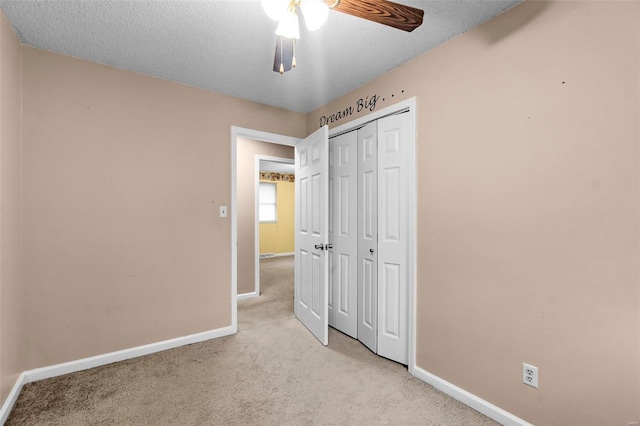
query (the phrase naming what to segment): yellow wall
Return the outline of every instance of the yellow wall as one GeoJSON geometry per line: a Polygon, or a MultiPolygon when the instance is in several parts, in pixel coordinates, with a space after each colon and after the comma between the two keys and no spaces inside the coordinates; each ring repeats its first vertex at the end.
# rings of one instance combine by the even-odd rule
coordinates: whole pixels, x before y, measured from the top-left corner
{"type": "Polygon", "coordinates": [[[295,249],[294,229],[295,225],[295,183],[278,181],[277,183],[277,223],[261,223],[259,228],[260,230],[260,253],[293,253],[295,249]]]}

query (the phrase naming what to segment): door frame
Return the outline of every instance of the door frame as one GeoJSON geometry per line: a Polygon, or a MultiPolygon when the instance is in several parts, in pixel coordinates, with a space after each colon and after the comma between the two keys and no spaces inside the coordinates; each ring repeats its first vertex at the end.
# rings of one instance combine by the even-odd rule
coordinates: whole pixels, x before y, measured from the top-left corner
{"type": "MultiPolygon", "coordinates": [[[[415,352],[416,344],[416,313],[417,241],[416,237],[417,225],[417,202],[416,155],[417,123],[416,98],[412,97],[339,126],[329,129],[329,138],[362,127],[367,123],[387,116],[405,112],[410,115],[409,136],[410,151],[414,154],[414,160],[409,163],[409,217],[409,280],[408,303],[408,372],[416,376],[415,352]]],[[[231,292],[232,332],[237,333],[237,163],[237,138],[241,137],[283,145],[294,146],[302,139],[250,129],[232,126],[231,131],[231,267],[231,292]]]]}
{"type": "Polygon", "coordinates": [[[255,172],[254,176],[256,176],[255,197],[255,275],[255,287],[254,294],[250,294],[245,297],[239,297],[239,299],[250,297],[258,297],[260,294],[260,233],[259,210],[259,202],[260,164],[261,161],[273,162],[287,164],[295,164],[295,159],[294,159],[256,154],[255,159],[255,172]]]}
{"type": "Polygon", "coordinates": [[[251,139],[263,142],[295,147],[301,139],[289,136],[240,127],[231,126],[231,201],[230,205],[231,227],[231,281],[230,285],[231,289],[231,325],[232,333],[237,333],[237,269],[237,197],[237,144],[238,138],[242,138],[251,139]]]}
{"type": "Polygon", "coordinates": [[[413,159],[409,164],[408,174],[409,178],[409,204],[408,208],[409,214],[408,232],[409,236],[409,255],[408,280],[409,284],[408,295],[408,332],[407,365],[409,373],[415,376],[416,323],[417,253],[417,241],[416,237],[417,227],[417,199],[416,154],[417,123],[416,98],[413,97],[364,116],[329,130],[329,138],[360,128],[371,122],[385,117],[402,113],[409,113],[409,123],[408,136],[409,149],[413,159]]]}

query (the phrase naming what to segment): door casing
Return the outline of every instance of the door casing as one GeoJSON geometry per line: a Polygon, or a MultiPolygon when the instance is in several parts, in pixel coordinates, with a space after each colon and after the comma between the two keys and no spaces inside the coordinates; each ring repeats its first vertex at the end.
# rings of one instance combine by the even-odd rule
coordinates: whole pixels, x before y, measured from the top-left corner
{"type": "Polygon", "coordinates": [[[301,139],[293,137],[250,129],[233,126],[231,128],[231,197],[229,215],[231,219],[231,323],[232,333],[237,333],[237,303],[238,299],[237,294],[238,253],[237,249],[238,239],[238,231],[237,227],[238,221],[237,208],[238,204],[237,195],[237,142],[239,138],[253,139],[258,141],[294,147],[301,139]]]}
{"type": "MultiPolygon", "coordinates": [[[[231,131],[231,219],[231,293],[232,331],[237,333],[237,189],[237,137],[245,137],[271,143],[291,146],[295,146],[300,139],[287,136],[232,126],[231,131]]],[[[416,309],[416,275],[417,242],[415,237],[417,228],[417,199],[416,176],[416,165],[415,160],[409,163],[409,198],[408,202],[410,234],[408,268],[409,277],[408,306],[408,368],[410,373],[415,375],[416,309]]],[[[407,112],[410,117],[408,144],[414,160],[417,134],[416,127],[416,98],[413,97],[331,129],[329,129],[329,138],[359,128],[370,122],[386,116],[407,112]]]]}

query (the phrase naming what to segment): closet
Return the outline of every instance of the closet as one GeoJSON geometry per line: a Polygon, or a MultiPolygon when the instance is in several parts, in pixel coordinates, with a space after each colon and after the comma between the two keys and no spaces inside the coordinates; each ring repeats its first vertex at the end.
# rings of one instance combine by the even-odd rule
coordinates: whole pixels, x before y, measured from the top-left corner
{"type": "Polygon", "coordinates": [[[328,321],[330,326],[360,341],[377,354],[407,365],[408,351],[409,231],[409,165],[412,160],[409,148],[409,114],[402,113],[381,118],[355,130],[332,137],[329,141],[329,222],[328,233],[330,244],[328,260],[329,264],[328,321]]]}

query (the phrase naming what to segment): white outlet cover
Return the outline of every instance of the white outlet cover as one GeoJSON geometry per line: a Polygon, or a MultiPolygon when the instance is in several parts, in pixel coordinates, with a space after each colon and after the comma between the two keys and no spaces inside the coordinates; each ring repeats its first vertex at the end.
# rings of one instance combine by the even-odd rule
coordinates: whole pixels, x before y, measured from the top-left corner
{"type": "Polygon", "coordinates": [[[523,383],[527,385],[531,386],[538,389],[538,367],[534,366],[523,362],[522,367],[523,383]]]}

